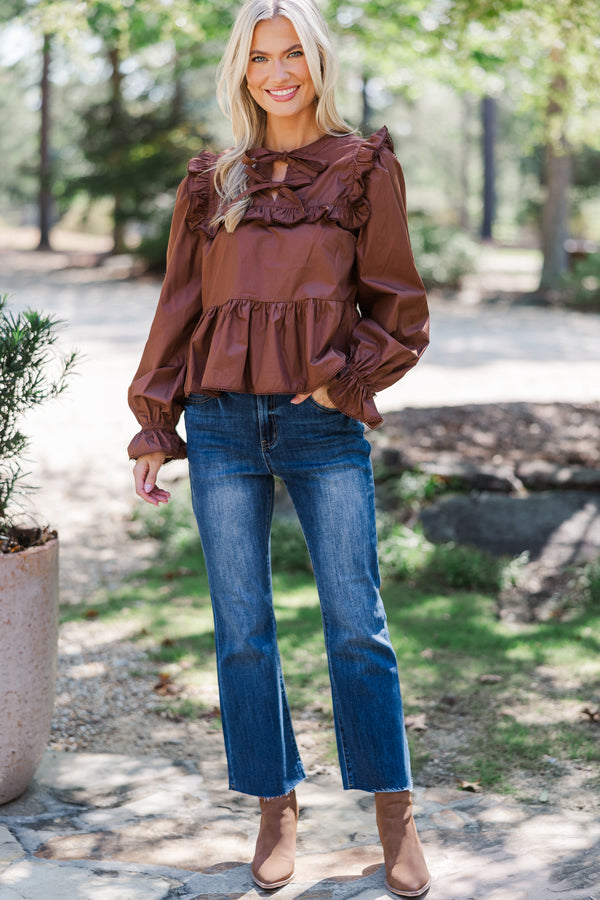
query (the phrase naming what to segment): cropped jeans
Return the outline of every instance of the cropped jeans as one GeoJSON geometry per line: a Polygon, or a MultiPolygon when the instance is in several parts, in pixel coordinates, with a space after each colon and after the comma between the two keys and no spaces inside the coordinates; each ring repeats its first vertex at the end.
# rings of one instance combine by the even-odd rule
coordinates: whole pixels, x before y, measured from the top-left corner
{"type": "Polygon", "coordinates": [[[371,792],[411,789],[411,776],[396,658],[391,644],[380,594],[372,467],[363,425],[338,411],[319,406],[311,397],[296,406],[288,393],[263,396],[223,392],[219,397],[190,396],[185,411],[192,499],[206,561],[213,612],[221,710],[230,788],[264,798],[285,795],[305,777],[293,730],[279,655],[272,597],[270,541],[275,475],[282,479],[296,509],[312,561],[320,600],[332,693],[335,730],[343,786],[371,792]]]}

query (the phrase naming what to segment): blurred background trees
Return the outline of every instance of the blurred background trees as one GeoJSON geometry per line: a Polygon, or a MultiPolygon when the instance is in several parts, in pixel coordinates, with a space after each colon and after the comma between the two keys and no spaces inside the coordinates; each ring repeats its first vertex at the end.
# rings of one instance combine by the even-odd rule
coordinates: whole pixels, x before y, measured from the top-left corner
{"type": "MultiPolygon", "coordinates": [[[[600,241],[600,74],[596,62],[600,48],[597,0],[323,0],[323,8],[334,28],[342,64],[340,100],[346,118],[366,133],[387,123],[407,175],[415,249],[432,283],[455,283],[473,263],[475,241],[485,238],[515,246],[540,246],[544,257],[540,288],[547,292],[564,287],[573,258],[584,257],[587,282],[593,284],[599,257],[588,252],[600,241]]],[[[4,0],[0,13],[0,108],[5,126],[0,132],[0,219],[8,225],[38,224],[42,250],[50,245],[52,224],[112,234],[115,253],[135,249],[161,268],[174,193],[189,157],[206,145],[218,148],[229,144],[229,131],[214,98],[214,70],[238,2],[223,0],[4,0]]]]}

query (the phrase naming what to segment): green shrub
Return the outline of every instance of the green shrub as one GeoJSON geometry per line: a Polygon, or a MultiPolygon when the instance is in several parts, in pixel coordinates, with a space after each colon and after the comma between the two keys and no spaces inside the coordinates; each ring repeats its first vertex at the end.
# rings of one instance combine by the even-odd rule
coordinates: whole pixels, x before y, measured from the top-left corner
{"type": "Polygon", "coordinates": [[[564,276],[563,283],[566,293],[568,304],[585,310],[600,311],[600,253],[594,253],[589,255],[584,259],[576,262],[571,272],[564,276]]]}
{"type": "Polygon", "coordinates": [[[378,516],[379,564],[382,579],[402,581],[415,578],[426,565],[434,546],[422,535],[399,523],[395,522],[383,516],[378,516]]]}
{"type": "Polygon", "coordinates": [[[479,246],[463,231],[454,227],[435,223],[422,216],[412,217],[410,232],[413,251],[420,275],[427,286],[440,286],[457,287],[463,277],[475,270],[479,246]]]}
{"type": "Polygon", "coordinates": [[[584,572],[584,592],[590,605],[596,608],[600,608],[600,559],[585,567],[584,572]]]}
{"type": "Polygon", "coordinates": [[[172,210],[157,209],[152,226],[145,225],[144,232],[140,242],[135,251],[135,255],[143,261],[149,270],[163,274],[166,268],[166,253],[170,231],[172,210]]]}
{"type": "Polygon", "coordinates": [[[8,295],[0,295],[0,552],[10,552],[27,547],[31,543],[43,542],[48,529],[32,528],[19,528],[15,521],[21,496],[30,489],[22,482],[26,474],[23,469],[30,440],[22,430],[22,418],[31,410],[60,395],[63,391],[78,359],[77,352],[65,356],[56,349],[60,319],[30,309],[15,313],[8,310],[8,295]]]}
{"type": "Polygon", "coordinates": [[[435,545],[429,556],[427,571],[434,579],[451,588],[473,590],[495,593],[501,589],[503,582],[503,575],[506,564],[506,560],[496,558],[485,552],[474,547],[459,545],[451,542],[443,544],[435,545]]]}
{"type": "Polygon", "coordinates": [[[271,534],[271,554],[272,568],[276,572],[289,574],[299,572],[313,573],[312,566],[302,531],[298,522],[293,519],[276,518],[273,522],[271,534]]]}
{"type": "Polygon", "coordinates": [[[170,486],[171,498],[169,503],[155,507],[142,503],[135,507],[133,519],[136,524],[134,536],[159,540],[161,544],[161,553],[171,557],[192,552],[201,554],[201,545],[192,508],[188,482],[170,486]]]}
{"type": "Polygon", "coordinates": [[[394,492],[398,499],[409,505],[415,504],[420,504],[425,501],[431,500],[446,489],[445,485],[436,475],[430,474],[416,470],[405,470],[397,480],[394,488],[394,492]]]}
{"type": "Polygon", "coordinates": [[[504,584],[512,564],[506,559],[498,559],[475,547],[458,545],[454,543],[432,544],[422,534],[392,520],[388,517],[380,516],[378,520],[379,550],[380,569],[383,580],[404,581],[408,580],[424,585],[433,581],[447,588],[497,592],[504,584]]]}

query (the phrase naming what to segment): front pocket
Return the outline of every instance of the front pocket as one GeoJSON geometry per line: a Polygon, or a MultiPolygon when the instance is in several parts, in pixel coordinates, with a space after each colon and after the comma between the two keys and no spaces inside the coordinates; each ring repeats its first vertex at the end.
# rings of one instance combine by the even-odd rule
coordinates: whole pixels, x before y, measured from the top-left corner
{"type": "Polygon", "coordinates": [[[186,398],[186,405],[199,406],[203,405],[208,402],[217,398],[212,396],[199,393],[190,393],[186,398]]]}
{"type": "Polygon", "coordinates": [[[324,406],[315,400],[311,394],[307,399],[315,407],[319,410],[329,414],[342,414],[340,410],[335,407],[332,408],[324,406]]]}

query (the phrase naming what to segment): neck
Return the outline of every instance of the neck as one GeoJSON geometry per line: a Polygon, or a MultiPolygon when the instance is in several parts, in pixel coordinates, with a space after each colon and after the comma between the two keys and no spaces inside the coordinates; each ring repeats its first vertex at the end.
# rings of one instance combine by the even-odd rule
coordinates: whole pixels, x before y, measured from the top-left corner
{"type": "Polygon", "coordinates": [[[299,116],[288,119],[270,116],[267,119],[265,142],[267,147],[272,150],[284,152],[293,150],[311,143],[319,139],[323,134],[316,122],[316,118],[314,114],[299,121],[299,116]]]}

